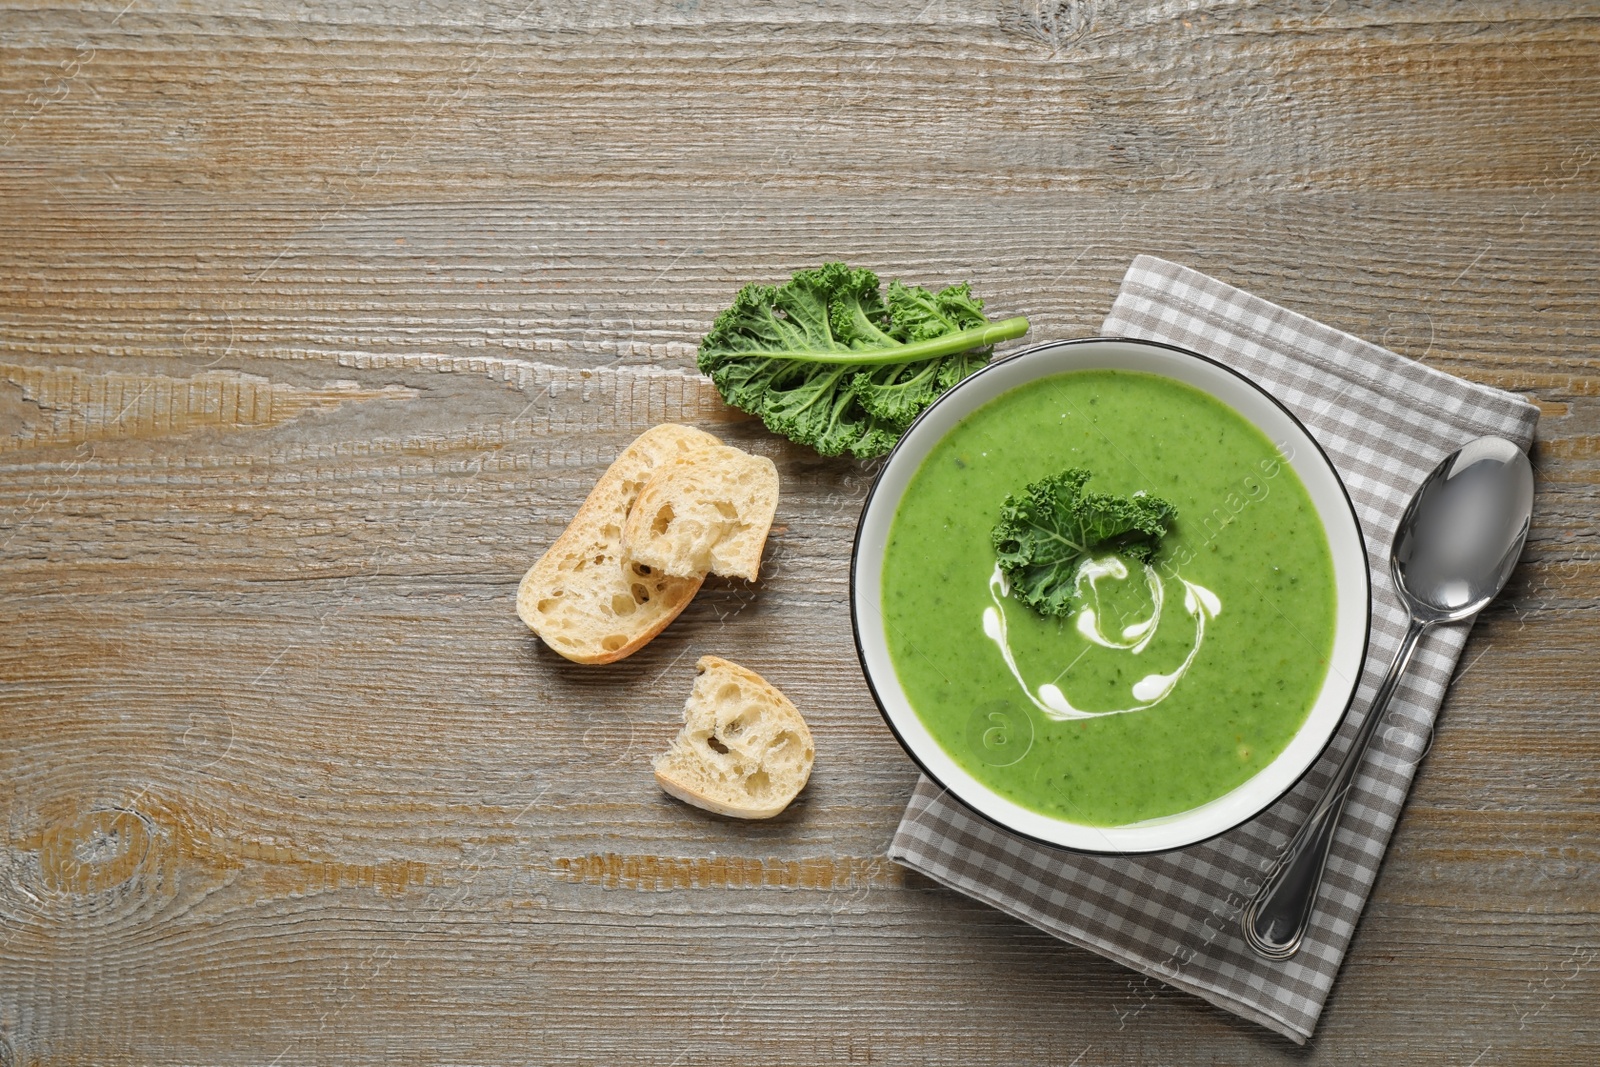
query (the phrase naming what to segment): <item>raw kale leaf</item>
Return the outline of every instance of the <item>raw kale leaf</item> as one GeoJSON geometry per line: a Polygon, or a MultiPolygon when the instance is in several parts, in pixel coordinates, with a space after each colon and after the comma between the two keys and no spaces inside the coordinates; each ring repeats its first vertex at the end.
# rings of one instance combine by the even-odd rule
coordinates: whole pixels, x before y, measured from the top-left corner
{"type": "Polygon", "coordinates": [[[885,298],[875,273],[832,262],[819,268],[797,272],[784,286],[745,285],[701,342],[697,363],[730,405],[760,417],[769,429],[828,456],[849,452],[861,458],[887,453],[916,416],[947,389],[986,363],[996,342],[1023,335],[1028,323],[1022,317],[991,323],[965,283],[935,292],[893,281],[885,298]]]}
{"type": "Polygon", "coordinates": [[[1048,617],[1064,618],[1073,612],[1077,568],[1086,557],[1114,553],[1140,564],[1151,562],[1177,510],[1164,499],[1140,494],[1124,497],[1084,491],[1091,476],[1087,470],[1071,468],[1027,485],[1020,496],[1008,494],[991,537],[1000,566],[1008,580],[1014,597],[1048,617]]]}

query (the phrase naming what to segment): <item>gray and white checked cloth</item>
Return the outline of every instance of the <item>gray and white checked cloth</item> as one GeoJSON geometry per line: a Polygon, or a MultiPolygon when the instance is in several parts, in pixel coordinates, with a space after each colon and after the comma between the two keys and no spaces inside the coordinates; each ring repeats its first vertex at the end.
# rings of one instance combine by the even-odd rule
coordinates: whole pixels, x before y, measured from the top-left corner
{"type": "Polygon", "coordinates": [[[926,778],[919,782],[890,847],[890,858],[1044,930],[1305,1043],[1312,1033],[1354,931],[1471,625],[1436,628],[1427,635],[1354,784],[1303,948],[1293,959],[1273,963],[1252,954],[1238,933],[1238,917],[1346,751],[1404,633],[1406,620],[1393,589],[1386,560],[1398,520],[1415,488],[1443,457],[1471,438],[1494,433],[1529,448],[1539,409],[1521,398],[1436,371],[1176,264],[1142,255],[1131,265],[1102,333],[1172,343],[1214,358],[1251,378],[1293,411],[1327,452],[1351,494],[1369,551],[1374,596],[1371,640],[1352,712],[1327,753],[1291,793],[1254,820],[1218,838],[1177,852],[1145,857],[1098,857],[1053,849],[1010,834],[976,815],[926,778]]]}

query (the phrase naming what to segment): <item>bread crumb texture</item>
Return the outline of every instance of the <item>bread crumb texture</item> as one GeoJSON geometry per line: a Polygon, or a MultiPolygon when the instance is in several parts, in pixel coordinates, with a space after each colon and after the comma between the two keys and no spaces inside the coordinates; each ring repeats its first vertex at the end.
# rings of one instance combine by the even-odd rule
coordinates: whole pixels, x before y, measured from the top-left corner
{"type": "Polygon", "coordinates": [[[642,490],[624,528],[625,552],[630,559],[673,577],[696,577],[709,573],[755,581],[763,550],[774,517],[779,493],[779,477],[772,460],[729,446],[716,446],[683,455],[658,467],[642,490]]]}
{"type": "Polygon", "coordinates": [[[769,818],[782,812],[808,782],[816,752],[810,732],[798,710],[780,691],[754,672],[719,657],[703,656],[697,663],[699,674],[685,706],[683,728],[665,753],[655,759],[656,780],[668,793],[688,803],[722,815],[751,819],[769,818]]]}

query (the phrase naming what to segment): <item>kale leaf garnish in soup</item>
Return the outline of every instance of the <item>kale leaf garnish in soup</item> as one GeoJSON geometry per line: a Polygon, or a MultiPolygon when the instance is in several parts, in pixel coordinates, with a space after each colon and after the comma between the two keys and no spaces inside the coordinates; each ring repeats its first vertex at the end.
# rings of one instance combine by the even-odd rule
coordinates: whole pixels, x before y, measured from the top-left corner
{"type": "Polygon", "coordinates": [[[1071,468],[1028,484],[1020,495],[1008,495],[1001,509],[1001,518],[991,534],[998,561],[1016,599],[1048,617],[1065,617],[1071,613],[1083,566],[1099,555],[1116,554],[1141,565],[1151,563],[1177,510],[1168,502],[1140,491],[1125,496],[1085,491],[1092,474],[1081,468],[1071,468]]]}

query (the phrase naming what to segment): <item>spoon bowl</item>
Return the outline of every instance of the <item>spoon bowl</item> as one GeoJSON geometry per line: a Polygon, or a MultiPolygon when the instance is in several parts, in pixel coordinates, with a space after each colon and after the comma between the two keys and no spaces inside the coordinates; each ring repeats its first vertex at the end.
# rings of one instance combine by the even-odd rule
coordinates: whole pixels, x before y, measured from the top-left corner
{"type": "Polygon", "coordinates": [[[1392,553],[1391,566],[1396,585],[1412,614],[1431,618],[1435,622],[1459,621],[1477,613],[1502,589],[1517,561],[1529,528],[1533,495],[1533,473],[1527,456],[1511,442],[1493,436],[1474,440],[1441,463],[1422,484],[1402,517],[1392,553]]]}

